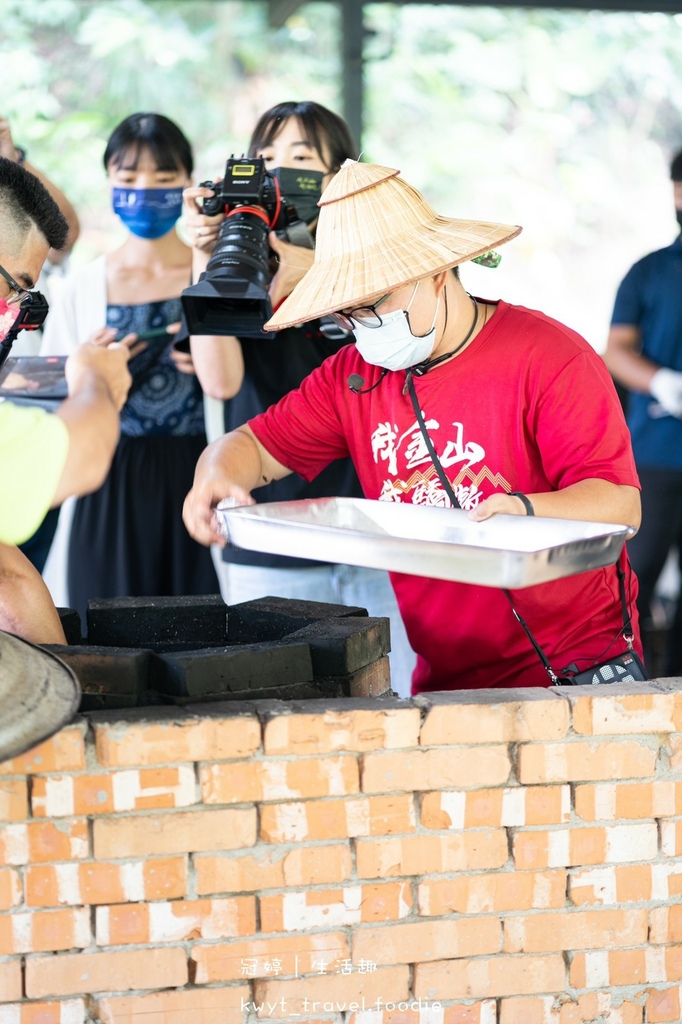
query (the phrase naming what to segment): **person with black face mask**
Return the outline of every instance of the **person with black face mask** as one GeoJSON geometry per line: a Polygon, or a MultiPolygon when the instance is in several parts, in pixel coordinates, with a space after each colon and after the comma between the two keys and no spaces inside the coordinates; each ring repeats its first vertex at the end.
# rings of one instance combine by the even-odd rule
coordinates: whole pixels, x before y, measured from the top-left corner
{"type": "MultiPolygon", "coordinates": [[[[250,140],[248,156],[263,158],[266,169],[279,180],[281,192],[294,205],[300,221],[284,240],[272,231],[268,239],[272,250],[270,293],[273,309],[278,308],[312,265],[319,196],[347,158],[356,158],[357,150],[345,121],[323,106],[310,101],[279,103],[261,115],[250,140]]],[[[205,392],[225,401],[224,425],[227,433],[296,389],[309,373],[353,339],[352,334],[339,329],[330,320],[318,320],[284,331],[273,339],[221,337],[199,352],[193,337],[196,370],[205,392]]],[[[226,547],[219,568],[222,595],[229,605],[270,595],[366,607],[371,616],[389,616],[391,632],[391,685],[402,696],[409,695],[410,679],[416,658],[409,644],[387,574],[377,570],[289,558],[226,547]]],[[[258,500],[264,502],[335,496],[361,497],[362,491],[350,458],[336,461],[310,483],[295,475],[259,489],[258,500]]],[[[186,222],[194,247],[193,280],[205,270],[224,216],[203,216],[200,203],[212,192],[199,186],[185,190],[186,222]]]]}
{"type": "Polygon", "coordinates": [[[104,346],[124,336],[133,344],[129,367],[134,381],[121,415],[121,437],[108,478],[100,489],[77,502],[71,528],[67,568],[68,604],[84,616],[90,598],[216,594],[218,583],[210,554],[188,539],[179,517],[186,484],[192,477],[194,465],[206,442],[202,388],[193,370],[191,355],[175,352],[172,332],[181,315],[180,292],[190,281],[192,252],[177,234],[176,225],[182,211],[182,192],[192,179],[193,159],[190,143],[176,123],[157,113],[134,113],[122,121],[110,135],[103,157],[113,209],[127,232],[121,245],[71,274],[57,292],[46,325],[42,353],[48,355],[69,354],[85,341],[104,346]]]}
{"type": "MultiPolygon", "coordinates": [[[[640,584],[638,606],[644,632],[645,651],[651,663],[655,653],[647,648],[647,634],[655,624],[651,609],[657,583],[671,550],[676,549],[682,566],[682,234],[671,245],[649,254],[637,262],[626,275],[617,292],[605,358],[608,368],[617,382],[628,389],[627,418],[642,489],[642,526],[628,545],[630,558],[640,584]]],[[[660,668],[665,676],[682,674],[682,600],[678,599],[675,614],[669,629],[664,661],[660,668]]],[[[670,164],[677,223],[682,227],[682,154],[680,150],[670,164]]]]}

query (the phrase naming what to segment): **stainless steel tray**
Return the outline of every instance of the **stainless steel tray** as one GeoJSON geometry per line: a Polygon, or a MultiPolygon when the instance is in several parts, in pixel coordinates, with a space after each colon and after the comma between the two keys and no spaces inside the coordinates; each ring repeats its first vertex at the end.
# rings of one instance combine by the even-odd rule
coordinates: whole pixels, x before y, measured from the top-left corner
{"type": "Polygon", "coordinates": [[[560,519],[497,515],[482,523],[472,522],[462,510],[360,499],[327,498],[234,507],[229,500],[218,505],[217,515],[228,542],[242,548],[330,562],[344,563],[478,585],[519,589],[615,563],[632,530],[626,526],[560,519]]]}

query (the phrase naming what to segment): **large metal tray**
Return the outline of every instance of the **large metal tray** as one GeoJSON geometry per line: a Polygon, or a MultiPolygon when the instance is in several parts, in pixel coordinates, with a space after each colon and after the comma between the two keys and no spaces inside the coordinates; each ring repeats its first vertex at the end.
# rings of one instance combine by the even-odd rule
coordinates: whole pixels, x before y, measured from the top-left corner
{"type": "Polygon", "coordinates": [[[326,498],[233,507],[229,500],[218,505],[216,513],[229,543],[247,549],[324,561],[356,565],[478,585],[519,589],[615,563],[632,529],[626,526],[561,519],[497,515],[482,523],[472,522],[462,510],[360,499],[326,498]]]}

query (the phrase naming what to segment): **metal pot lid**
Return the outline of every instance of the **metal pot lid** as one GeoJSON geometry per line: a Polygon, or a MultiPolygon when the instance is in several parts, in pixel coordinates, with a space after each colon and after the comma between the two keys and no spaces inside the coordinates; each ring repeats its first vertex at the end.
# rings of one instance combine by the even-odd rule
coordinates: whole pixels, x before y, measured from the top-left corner
{"type": "Polygon", "coordinates": [[[80,699],[80,687],[75,673],[52,653],[8,633],[0,631],[0,761],[20,755],[56,733],[69,722],[77,710],[80,699]]]}

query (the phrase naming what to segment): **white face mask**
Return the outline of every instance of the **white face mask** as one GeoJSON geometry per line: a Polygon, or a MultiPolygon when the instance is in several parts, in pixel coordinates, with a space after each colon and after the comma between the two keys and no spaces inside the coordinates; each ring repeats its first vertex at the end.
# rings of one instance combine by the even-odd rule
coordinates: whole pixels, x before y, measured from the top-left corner
{"type": "Polygon", "coordinates": [[[406,310],[398,310],[381,315],[382,324],[375,328],[369,328],[353,321],[353,330],[357,348],[366,362],[391,370],[407,369],[428,359],[435,348],[435,327],[440,301],[438,297],[432,325],[428,333],[418,338],[412,333],[407,315],[420,281],[416,283],[406,310]]]}

